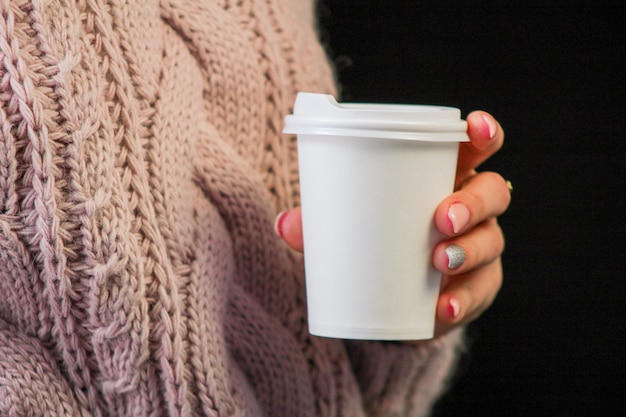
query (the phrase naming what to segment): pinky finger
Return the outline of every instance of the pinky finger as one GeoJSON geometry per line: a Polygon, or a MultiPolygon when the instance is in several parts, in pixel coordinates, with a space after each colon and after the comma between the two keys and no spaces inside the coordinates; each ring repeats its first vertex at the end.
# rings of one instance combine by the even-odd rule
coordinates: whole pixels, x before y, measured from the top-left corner
{"type": "Polygon", "coordinates": [[[500,257],[493,262],[465,274],[454,276],[446,277],[446,284],[439,297],[437,308],[437,334],[443,333],[455,327],[469,323],[477,318],[492,304],[502,285],[502,269],[500,257]]]}

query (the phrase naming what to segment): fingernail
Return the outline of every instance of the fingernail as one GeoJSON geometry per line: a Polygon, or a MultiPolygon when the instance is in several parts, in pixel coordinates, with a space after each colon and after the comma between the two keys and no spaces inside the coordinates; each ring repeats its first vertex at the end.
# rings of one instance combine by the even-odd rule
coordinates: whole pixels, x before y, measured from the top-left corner
{"type": "Polygon", "coordinates": [[[451,222],[453,228],[453,232],[456,234],[460,232],[469,222],[470,214],[468,208],[464,204],[460,203],[456,203],[451,206],[448,211],[448,217],[451,222]]]}
{"type": "Polygon", "coordinates": [[[450,298],[449,300],[448,311],[450,315],[454,318],[458,317],[460,313],[460,304],[458,300],[454,298],[450,298]]]}
{"type": "Polygon", "coordinates": [[[482,118],[486,125],[487,125],[489,134],[489,138],[492,139],[494,138],[497,130],[497,126],[495,121],[490,117],[486,115],[483,115],[482,118]]]}
{"type": "Polygon", "coordinates": [[[275,232],[279,237],[283,238],[284,234],[282,228],[284,219],[286,218],[288,214],[287,210],[280,212],[277,216],[274,223],[274,228],[275,232]]]}
{"type": "Polygon", "coordinates": [[[446,254],[448,258],[448,269],[456,269],[463,265],[466,259],[466,253],[464,249],[457,245],[453,244],[448,246],[445,250],[446,254]]]}

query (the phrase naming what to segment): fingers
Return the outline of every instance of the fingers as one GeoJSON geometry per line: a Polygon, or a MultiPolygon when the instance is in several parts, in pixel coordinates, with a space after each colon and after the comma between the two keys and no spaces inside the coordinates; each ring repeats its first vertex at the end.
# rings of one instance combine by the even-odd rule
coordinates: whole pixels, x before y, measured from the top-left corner
{"type": "Polygon", "coordinates": [[[488,219],[502,214],[507,208],[510,203],[511,197],[506,181],[498,174],[490,172],[486,172],[476,175],[465,182],[462,189],[447,197],[438,207],[435,213],[435,226],[443,233],[448,236],[455,236],[461,234],[488,219]]]}
{"type": "Polygon", "coordinates": [[[467,176],[472,175],[477,167],[502,147],[504,140],[504,132],[499,123],[488,113],[481,111],[476,111],[469,114],[466,119],[468,126],[468,134],[470,142],[461,143],[457,171],[457,178],[458,182],[463,181],[467,176]]]}
{"type": "Polygon", "coordinates": [[[288,246],[297,251],[303,252],[302,222],[301,213],[301,207],[296,207],[296,208],[279,213],[275,220],[274,226],[276,234],[286,242],[288,246]]]}
{"type": "Polygon", "coordinates": [[[440,334],[456,326],[465,324],[477,318],[491,305],[502,284],[502,270],[500,257],[505,245],[504,236],[495,218],[506,210],[510,202],[511,196],[505,180],[498,174],[486,172],[474,176],[464,182],[462,188],[447,198],[438,208],[435,215],[436,227],[451,238],[438,244],[433,253],[433,263],[436,268],[444,273],[444,282],[438,302],[437,313],[437,332],[440,334]]]}

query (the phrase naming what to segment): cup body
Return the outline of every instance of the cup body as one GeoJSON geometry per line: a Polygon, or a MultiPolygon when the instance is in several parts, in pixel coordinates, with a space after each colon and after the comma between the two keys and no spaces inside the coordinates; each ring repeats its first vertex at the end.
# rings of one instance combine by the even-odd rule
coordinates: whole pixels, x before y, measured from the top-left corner
{"type": "MultiPolygon", "coordinates": [[[[338,118],[344,117],[343,108],[353,113],[365,112],[363,127],[353,118],[348,128],[330,117],[308,117],[316,111],[310,109],[286,126],[286,131],[298,131],[298,147],[309,332],[314,335],[352,339],[387,340],[412,340],[433,338],[436,307],[442,275],[432,267],[432,248],[442,237],[434,227],[433,214],[438,204],[452,191],[460,142],[467,138],[463,124],[459,125],[460,116],[452,117],[455,133],[440,129],[439,141],[436,132],[418,132],[419,139],[408,139],[407,132],[386,126],[387,132],[379,127],[397,112],[433,112],[433,108],[422,106],[364,105],[347,105],[343,107],[330,100],[331,106],[337,106],[338,118]],[[318,126],[310,129],[301,128],[306,124],[318,126]],[[376,127],[373,117],[380,119],[376,127]]],[[[318,106],[327,106],[319,100],[318,106]]],[[[404,114],[404,118],[416,117],[404,114]]]]}

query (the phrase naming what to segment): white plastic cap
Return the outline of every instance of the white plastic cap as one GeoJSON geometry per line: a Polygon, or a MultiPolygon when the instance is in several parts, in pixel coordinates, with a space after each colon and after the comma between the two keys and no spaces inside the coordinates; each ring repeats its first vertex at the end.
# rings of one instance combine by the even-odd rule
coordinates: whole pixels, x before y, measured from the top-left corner
{"type": "Polygon", "coordinates": [[[354,103],[338,103],[332,95],[299,92],[295,101],[293,114],[286,117],[283,132],[293,134],[326,135],[408,140],[447,142],[468,142],[467,124],[461,117],[460,110],[452,107],[423,105],[372,104],[354,103]]]}

